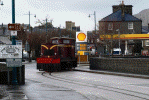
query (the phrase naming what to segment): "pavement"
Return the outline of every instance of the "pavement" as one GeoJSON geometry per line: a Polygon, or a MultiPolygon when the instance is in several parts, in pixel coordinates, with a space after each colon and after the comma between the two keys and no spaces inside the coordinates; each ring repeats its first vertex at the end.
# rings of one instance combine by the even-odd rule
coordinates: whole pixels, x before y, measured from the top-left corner
{"type": "Polygon", "coordinates": [[[14,86],[12,85],[7,86],[9,85],[0,85],[0,99],[5,100],[28,100],[27,96],[23,93],[21,88],[19,87],[21,86],[15,85],[14,86]]]}
{"type": "Polygon", "coordinates": [[[130,73],[116,72],[112,71],[114,72],[110,71],[104,70],[91,70],[89,64],[90,63],[86,63],[80,62],[80,65],[78,62],[78,66],[74,69],[72,70],[77,71],[79,71],[93,73],[101,74],[114,75],[118,76],[131,77],[136,78],[149,79],[149,75],[135,74],[130,73]]]}
{"type": "MultiPolygon", "coordinates": [[[[29,100],[25,94],[23,92],[22,88],[19,87],[21,86],[16,85],[12,86],[14,85],[4,85],[0,84],[0,99],[5,100],[29,100]]],[[[149,79],[149,75],[144,75],[136,74],[128,73],[114,72],[102,70],[90,70],[89,66],[89,62],[84,63],[82,62],[78,63],[78,66],[74,69],[72,70],[77,71],[79,71],[93,73],[99,74],[114,75],[128,77],[138,78],[149,79]]],[[[23,63],[26,64],[30,62],[26,61],[23,63]]],[[[35,61],[34,61],[30,63],[35,63],[35,61]]]]}

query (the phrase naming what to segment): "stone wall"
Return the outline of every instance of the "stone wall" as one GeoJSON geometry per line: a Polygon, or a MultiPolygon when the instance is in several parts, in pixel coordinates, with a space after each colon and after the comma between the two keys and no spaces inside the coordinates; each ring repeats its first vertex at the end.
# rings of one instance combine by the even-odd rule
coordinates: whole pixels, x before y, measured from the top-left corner
{"type": "Polygon", "coordinates": [[[149,58],[103,58],[93,57],[95,58],[90,58],[90,69],[99,70],[107,70],[111,71],[124,72],[139,74],[149,74],[149,58]]]}

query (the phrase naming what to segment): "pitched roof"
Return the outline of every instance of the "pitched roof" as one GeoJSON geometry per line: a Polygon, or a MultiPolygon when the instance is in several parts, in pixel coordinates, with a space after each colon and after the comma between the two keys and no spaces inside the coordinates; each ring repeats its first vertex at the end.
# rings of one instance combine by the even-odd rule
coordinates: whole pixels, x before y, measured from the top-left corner
{"type": "Polygon", "coordinates": [[[123,11],[119,10],[117,11],[114,13],[113,13],[102,19],[99,21],[141,21],[141,20],[129,14],[124,13],[126,14],[124,14],[124,19],[122,16],[122,12],[123,11]]]}
{"type": "Polygon", "coordinates": [[[0,36],[0,39],[1,43],[8,44],[12,44],[12,42],[7,38],[9,37],[0,36]]]}
{"type": "Polygon", "coordinates": [[[142,26],[142,33],[149,33],[149,29],[148,26],[142,26]]]}

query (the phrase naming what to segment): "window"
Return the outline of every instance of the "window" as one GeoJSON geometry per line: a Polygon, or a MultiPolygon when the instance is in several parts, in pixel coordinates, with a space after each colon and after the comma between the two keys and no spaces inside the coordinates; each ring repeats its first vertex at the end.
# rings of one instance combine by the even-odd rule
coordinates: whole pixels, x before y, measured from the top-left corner
{"type": "Polygon", "coordinates": [[[128,29],[133,29],[133,22],[129,22],[128,25],[128,29]]]}
{"type": "Polygon", "coordinates": [[[109,23],[108,26],[108,30],[113,30],[113,23],[109,23]]]}
{"type": "Polygon", "coordinates": [[[149,40],[145,40],[145,46],[149,46],[149,40]]]}
{"type": "Polygon", "coordinates": [[[58,44],[58,40],[52,40],[53,45],[54,44],[58,44]]]}
{"type": "Polygon", "coordinates": [[[47,56],[49,55],[50,56],[54,55],[54,49],[49,50],[45,49],[44,51],[44,55],[47,56]]]}
{"type": "Polygon", "coordinates": [[[70,40],[63,40],[63,43],[69,44],[70,42],[70,40]]]}

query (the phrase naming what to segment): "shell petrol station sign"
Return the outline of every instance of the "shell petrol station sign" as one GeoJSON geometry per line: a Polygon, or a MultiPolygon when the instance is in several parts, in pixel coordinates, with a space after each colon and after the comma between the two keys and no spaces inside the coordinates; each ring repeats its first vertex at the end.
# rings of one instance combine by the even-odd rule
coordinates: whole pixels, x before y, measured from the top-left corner
{"type": "Polygon", "coordinates": [[[82,32],[76,32],[76,42],[87,42],[87,34],[82,32]]]}
{"type": "Polygon", "coordinates": [[[87,55],[85,55],[85,52],[87,52],[87,34],[83,32],[76,32],[76,39],[77,49],[78,47],[77,51],[77,55],[82,55],[79,57],[83,58],[82,57],[86,57],[84,58],[82,59],[85,59],[86,58],[86,61],[87,59],[87,55]]]}

